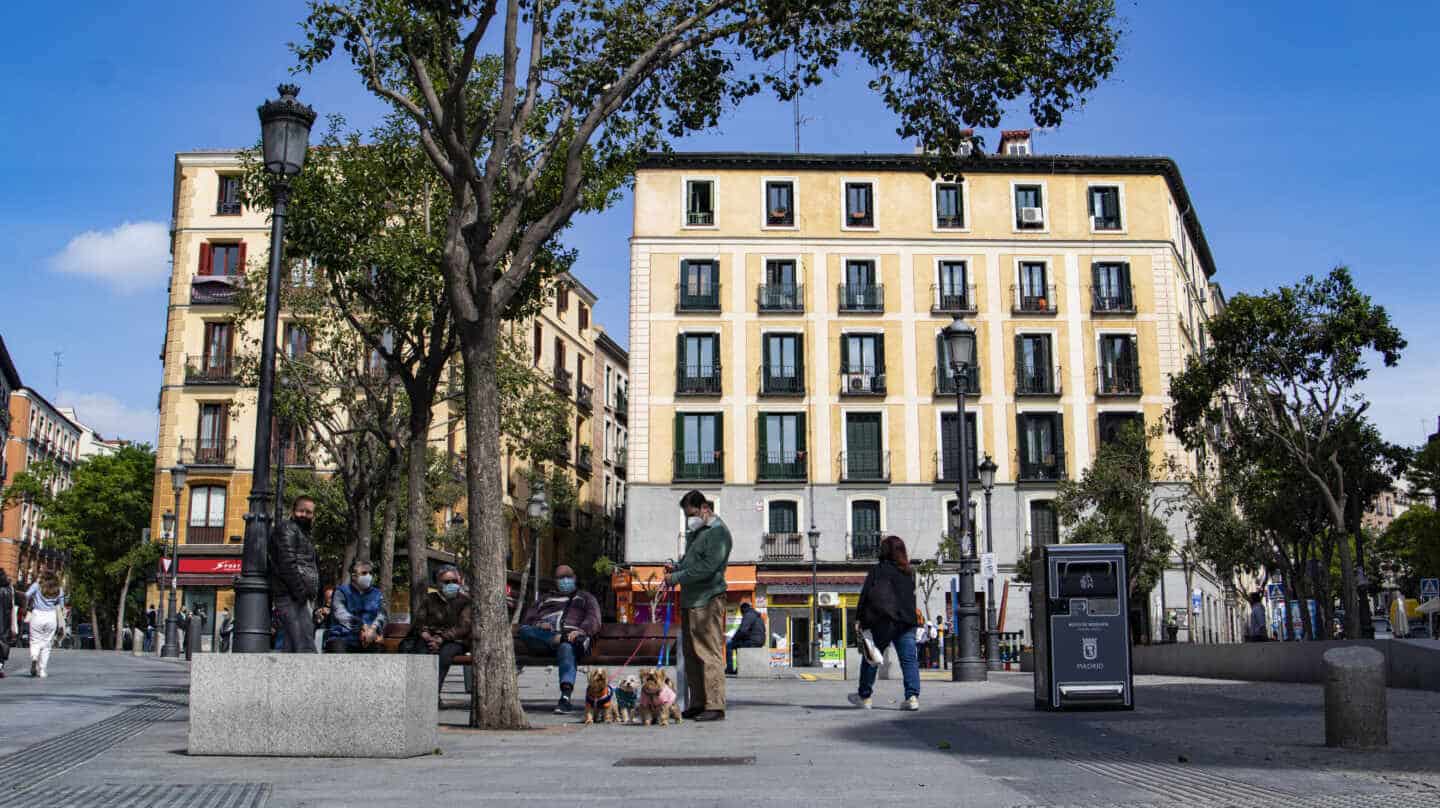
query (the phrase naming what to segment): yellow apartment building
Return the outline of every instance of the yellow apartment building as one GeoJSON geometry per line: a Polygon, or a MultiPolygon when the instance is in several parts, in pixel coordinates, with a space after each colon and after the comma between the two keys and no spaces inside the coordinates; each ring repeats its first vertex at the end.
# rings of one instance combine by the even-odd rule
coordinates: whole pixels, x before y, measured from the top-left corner
{"type": "MultiPolygon", "coordinates": [[[[818,636],[826,649],[848,641],[860,584],[882,535],[900,534],[914,558],[936,558],[960,472],[988,454],[999,466],[993,497],[993,536],[985,536],[983,495],[973,483],[982,552],[993,541],[1002,630],[1023,631],[1028,619],[1024,588],[1011,582],[1023,546],[1060,538],[1053,501],[1059,480],[1080,476],[1104,442],[1126,421],[1159,422],[1168,406],[1167,378],[1204,345],[1204,323],[1219,301],[1214,262],[1176,163],[1163,157],[1034,156],[1027,131],[1002,133],[1000,155],[968,158],[959,178],[930,178],[917,155],[682,153],[653,155],[637,170],[631,260],[631,430],[625,558],[636,565],[654,565],[682,554],[681,494],[696,487],[714,499],[735,536],[731,601],[750,600],[769,613],[772,638],[801,652],[810,631],[810,553],[805,533],[820,531],[818,636]],[[965,377],[968,457],[960,457],[955,392],[940,331],[959,314],[975,327],[977,366],[965,377]]],[[[1177,570],[1145,606],[1156,635],[1166,609],[1179,609],[1197,637],[1224,639],[1230,630],[1219,583],[1201,573],[1191,594],[1177,570]]],[[[950,598],[948,574],[924,609],[943,615],[950,598]]],[[[1184,456],[1180,444],[1167,436],[1151,450],[1184,456]]]]}

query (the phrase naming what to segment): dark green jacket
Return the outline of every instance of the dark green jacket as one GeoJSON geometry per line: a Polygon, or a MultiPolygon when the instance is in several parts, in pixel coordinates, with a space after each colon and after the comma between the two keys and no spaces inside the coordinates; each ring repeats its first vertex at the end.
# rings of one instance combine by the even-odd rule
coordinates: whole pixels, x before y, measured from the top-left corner
{"type": "Polygon", "coordinates": [[[732,539],[728,527],[717,516],[712,523],[687,536],[686,550],[672,574],[672,582],[681,585],[680,602],[681,608],[695,608],[703,606],[715,597],[726,592],[725,572],[732,546],[732,539]]]}

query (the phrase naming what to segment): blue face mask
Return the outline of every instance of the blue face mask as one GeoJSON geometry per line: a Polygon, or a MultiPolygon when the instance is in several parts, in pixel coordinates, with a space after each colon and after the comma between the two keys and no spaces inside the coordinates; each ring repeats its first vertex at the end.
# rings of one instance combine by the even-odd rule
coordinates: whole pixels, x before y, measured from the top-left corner
{"type": "Polygon", "coordinates": [[[442,585],[441,589],[443,595],[447,598],[453,598],[460,593],[460,584],[451,582],[442,585]]]}
{"type": "Polygon", "coordinates": [[[574,592],[576,588],[576,579],[572,577],[563,577],[556,580],[557,590],[563,594],[570,594],[574,592]]]}

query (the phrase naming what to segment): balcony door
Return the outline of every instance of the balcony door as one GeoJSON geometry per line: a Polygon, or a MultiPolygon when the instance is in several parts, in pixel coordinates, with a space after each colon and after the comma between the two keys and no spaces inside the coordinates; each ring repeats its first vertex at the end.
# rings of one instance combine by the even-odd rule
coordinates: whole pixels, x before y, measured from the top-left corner
{"type": "Polygon", "coordinates": [[[847,413],[846,418],[846,470],[851,479],[881,479],[883,469],[882,444],[882,419],[880,413],[847,413]]]}
{"type": "Polygon", "coordinates": [[[803,391],[803,364],[800,334],[771,334],[765,336],[764,349],[765,383],[764,391],[768,393],[797,393],[803,391]]]}
{"type": "Polygon", "coordinates": [[[1018,416],[1018,431],[1020,442],[1021,479],[1059,479],[1063,465],[1063,435],[1059,413],[1024,413],[1018,416]]]}
{"type": "Polygon", "coordinates": [[[804,477],[805,426],[804,415],[800,413],[771,413],[763,415],[760,420],[760,448],[761,466],[758,476],[762,479],[800,479],[804,477]]]}
{"type": "Polygon", "coordinates": [[[1032,500],[1029,505],[1031,542],[1041,546],[1058,543],[1058,522],[1054,502],[1050,500],[1032,500]]]}
{"type": "Polygon", "coordinates": [[[196,447],[194,461],[201,463],[212,463],[223,458],[228,424],[228,405],[224,403],[201,403],[200,409],[196,447]]]}
{"type": "Polygon", "coordinates": [[[962,261],[944,261],[939,264],[939,289],[941,306],[946,310],[957,310],[963,308],[966,301],[967,288],[966,277],[966,263],[962,261]]]}
{"type": "Polygon", "coordinates": [[[233,330],[230,323],[213,322],[205,324],[205,347],[203,359],[203,368],[206,377],[216,377],[226,375],[230,362],[233,330]]]}
{"type": "MultiPolygon", "coordinates": [[[[961,464],[960,434],[956,428],[958,420],[955,413],[942,413],[941,418],[941,445],[942,479],[957,480],[961,464]]],[[[976,417],[974,413],[966,413],[965,450],[965,467],[970,479],[978,479],[977,468],[978,439],[976,417]]]]}
{"type": "Polygon", "coordinates": [[[1020,285],[1022,301],[1022,308],[1026,310],[1043,310],[1046,306],[1039,301],[1046,300],[1048,288],[1046,264],[1039,262],[1023,262],[1020,267],[1020,285]]]}
{"type": "Polygon", "coordinates": [[[881,531],[880,502],[873,500],[859,500],[851,503],[851,557],[871,559],[877,557],[881,531]]]}
{"type": "Polygon", "coordinates": [[[718,359],[718,337],[713,334],[684,334],[682,338],[682,362],[685,390],[704,389],[716,375],[716,366],[718,359]]]}

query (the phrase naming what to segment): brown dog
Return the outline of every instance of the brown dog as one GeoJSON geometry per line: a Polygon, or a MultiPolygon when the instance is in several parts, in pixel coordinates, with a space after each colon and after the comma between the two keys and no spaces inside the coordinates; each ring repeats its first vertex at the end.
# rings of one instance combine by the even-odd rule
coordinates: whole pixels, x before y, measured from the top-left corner
{"type": "Polygon", "coordinates": [[[613,689],[609,684],[607,672],[602,667],[589,671],[586,693],[585,724],[593,724],[598,716],[602,722],[617,723],[619,718],[613,689]]]}
{"type": "Polygon", "coordinates": [[[677,703],[677,695],[667,674],[661,669],[643,669],[641,673],[641,689],[638,710],[641,724],[657,723],[662,726],[667,726],[672,716],[676,723],[683,723],[680,707],[677,703]]]}

